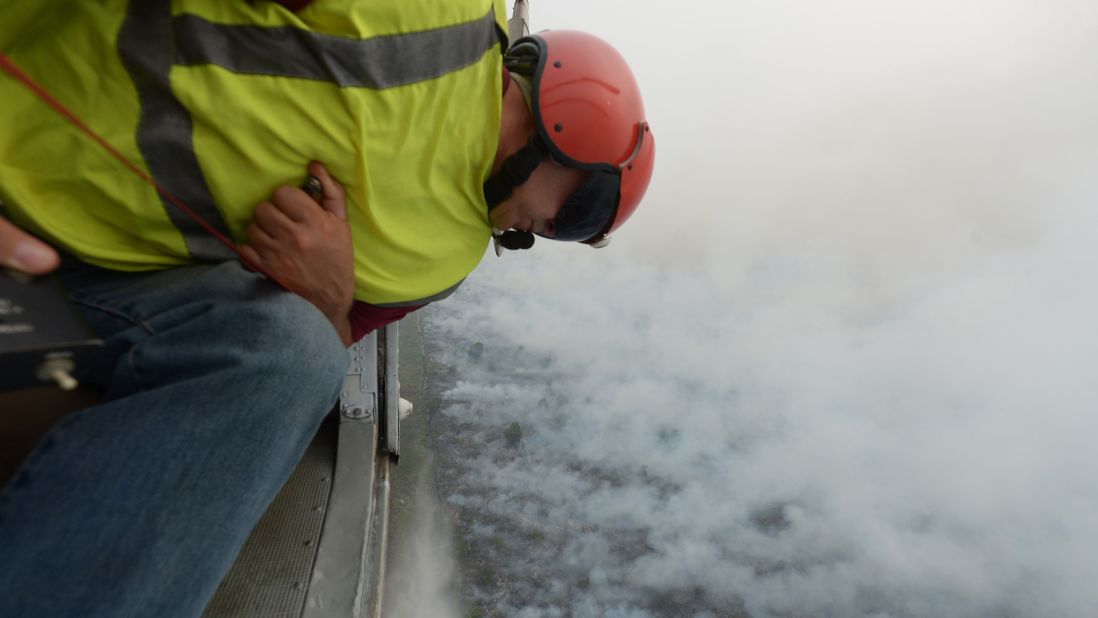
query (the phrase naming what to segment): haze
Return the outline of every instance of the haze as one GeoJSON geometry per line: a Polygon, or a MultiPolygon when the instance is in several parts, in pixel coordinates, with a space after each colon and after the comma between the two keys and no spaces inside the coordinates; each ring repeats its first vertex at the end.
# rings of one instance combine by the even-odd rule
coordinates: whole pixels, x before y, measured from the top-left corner
{"type": "Polygon", "coordinates": [[[471,581],[469,597],[490,616],[754,616],[916,617],[1091,616],[1098,605],[1098,457],[1094,456],[1098,296],[1098,4],[1072,1],[1040,2],[972,0],[673,3],[542,0],[530,8],[533,27],[596,30],[620,48],[637,70],[657,142],[657,171],[647,201],[606,250],[539,242],[531,252],[488,258],[457,296],[427,311],[427,331],[455,375],[443,411],[447,442],[462,446],[438,461],[461,482],[444,499],[472,543],[498,544],[497,581],[471,581]],[[520,447],[508,447],[500,435],[514,421],[524,430],[520,447]],[[468,354],[480,341],[484,357],[468,354]]]}

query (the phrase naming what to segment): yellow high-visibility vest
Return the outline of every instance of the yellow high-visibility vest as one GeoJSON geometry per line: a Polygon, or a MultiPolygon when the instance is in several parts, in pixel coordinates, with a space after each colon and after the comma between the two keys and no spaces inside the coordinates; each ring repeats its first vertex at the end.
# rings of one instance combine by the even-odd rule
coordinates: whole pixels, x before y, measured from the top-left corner
{"type": "MultiPolygon", "coordinates": [[[[505,45],[506,15],[502,0],[317,0],[297,14],[275,3],[238,0],[110,0],[95,2],[0,2],[0,48],[114,146],[211,223],[241,243],[255,207],[282,184],[300,185],[309,160],[322,161],[346,189],[354,246],[357,299],[380,305],[416,304],[439,297],[456,287],[481,259],[491,232],[482,188],[495,156],[500,131],[502,50],[505,45]]],[[[148,270],[232,257],[228,250],[11,78],[0,74],[0,192],[14,221],[91,264],[118,270],[148,270]]]]}

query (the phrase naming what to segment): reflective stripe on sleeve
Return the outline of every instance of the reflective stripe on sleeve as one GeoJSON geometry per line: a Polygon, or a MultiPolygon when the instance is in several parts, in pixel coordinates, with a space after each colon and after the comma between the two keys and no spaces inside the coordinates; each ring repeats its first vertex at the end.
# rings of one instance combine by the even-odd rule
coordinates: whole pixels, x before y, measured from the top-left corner
{"type": "Polygon", "coordinates": [[[177,64],[189,66],[212,64],[235,73],[267,75],[331,82],[343,87],[390,88],[440,77],[475,63],[500,40],[494,11],[477,20],[437,29],[365,39],[357,39],[317,33],[291,27],[268,27],[218,24],[194,15],[178,15],[174,21],[177,64]]]}

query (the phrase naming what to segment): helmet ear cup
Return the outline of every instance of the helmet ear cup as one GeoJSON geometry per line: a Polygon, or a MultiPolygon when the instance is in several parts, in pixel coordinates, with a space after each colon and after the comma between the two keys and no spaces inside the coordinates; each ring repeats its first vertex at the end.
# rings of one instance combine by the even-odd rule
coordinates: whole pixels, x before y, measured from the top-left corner
{"type": "Polygon", "coordinates": [[[538,63],[541,53],[540,48],[536,42],[528,37],[516,42],[504,55],[504,67],[509,71],[528,77],[533,77],[538,67],[538,63]]]}

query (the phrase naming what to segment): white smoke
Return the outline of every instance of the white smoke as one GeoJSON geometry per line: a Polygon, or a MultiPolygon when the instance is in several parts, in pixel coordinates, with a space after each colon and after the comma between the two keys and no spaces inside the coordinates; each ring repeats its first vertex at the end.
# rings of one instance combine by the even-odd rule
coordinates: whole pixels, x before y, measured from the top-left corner
{"type": "Polygon", "coordinates": [[[483,521],[477,542],[497,542],[501,585],[474,581],[481,606],[500,616],[1091,616],[1098,605],[1098,462],[1090,445],[1096,432],[1093,358],[1098,357],[1098,113],[1098,4],[1078,2],[785,2],[722,2],[684,20],[682,5],[635,3],[618,22],[607,21],[608,5],[564,3],[532,7],[534,25],[602,30],[630,56],[645,89],[660,154],[649,201],[606,251],[538,244],[533,253],[489,260],[455,298],[429,311],[431,328],[457,372],[446,412],[453,441],[467,446],[451,462],[463,483],[448,496],[452,508],[483,521]],[[514,421],[524,432],[517,448],[499,436],[514,421]],[[484,357],[470,358],[467,349],[482,341],[484,357]]]}
{"type": "Polygon", "coordinates": [[[431,475],[431,464],[427,463],[416,482],[412,521],[407,533],[396,539],[399,549],[390,561],[390,569],[386,576],[386,585],[384,597],[384,615],[390,618],[457,618],[463,615],[456,600],[455,583],[457,579],[457,569],[454,558],[453,534],[437,500],[431,475]]]}

